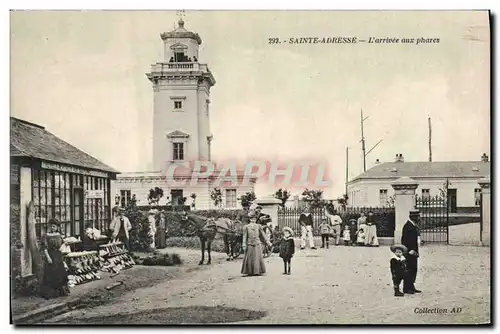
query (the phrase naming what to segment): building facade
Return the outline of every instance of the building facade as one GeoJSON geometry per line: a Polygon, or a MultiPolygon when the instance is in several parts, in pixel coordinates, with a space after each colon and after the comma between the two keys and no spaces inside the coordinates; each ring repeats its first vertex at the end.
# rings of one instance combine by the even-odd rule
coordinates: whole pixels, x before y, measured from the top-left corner
{"type": "Polygon", "coordinates": [[[113,192],[121,205],[125,205],[134,194],[139,205],[147,205],[149,190],[157,186],[165,192],[160,204],[178,205],[183,203],[190,205],[193,200],[192,195],[196,195],[195,203],[197,209],[207,209],[215,207],[209,196],[213,188],[220,188],[223,197],[222,208],[240,208],[238,198],[248,192],[254,191],[255,178],[245,185],[236,185],[230,182],[223,182],[219,185],[215,183],[215,178],[208,178],[191,186],[189,171],[184,177],[175,174],[175,178],[167,173],[170,168],[179,166],[196,161],[211,161],[211,144],[213,136],[210,130],[210,89],[217,83],[207,65],[199,62],[199,47],[202,41],[198,34],[185,29],[182,18],[175,30],[160,34],[164,47],[164,60],[152,65],[150,72],[146,74],[153,86],[153,171],[120,174],[113,184],[113,192]],[[180,185],[175,179],[185,180],[185,185],[180,185]]]}
{"type": "Polygon", "coordinates": [[[49,219],[54,218],[60,221],[62,234],[82,240],[86,228],[92,227],[104,231],[108,230],[111,217],[111,180],[116,178],[117,171],[89,155],[81,151],[50,133],[42,126],[11,117],[10,170],[10,178],[11,196],[10,200],[11,216],[11,259],[12,277],[26,278],[32,275],[32,262],[28,242],[28,204],[33,201],[36,237],[38,239],[46,233],[49,219]]]}
{"type": "Polygon", "coordinates": [[[479,211],[481,189],[477,182],[481,178],[490,176],[490,163],[487,155],[483,154],[480,161],[431,162],[405,162],[403,155],[397,154],[394,162],[378,163],[370,169],[348,182],[348,206],[355,207],[375,207],[391,205],[394,193],[391,183],[402,177],[409,177],[420,183],[415,193],[420,197],[432,197],[437,196],[447,191],[450,208],[450,212],[471,211],[479,211]]]}

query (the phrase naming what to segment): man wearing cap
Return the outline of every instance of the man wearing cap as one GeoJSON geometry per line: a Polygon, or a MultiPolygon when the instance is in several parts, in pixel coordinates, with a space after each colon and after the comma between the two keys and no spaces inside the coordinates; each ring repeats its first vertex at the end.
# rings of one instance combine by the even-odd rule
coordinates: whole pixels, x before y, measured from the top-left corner
{"type": "Polygon", "coordinates": [[[238,213],[236,220],[240,221],[243,225],[247,225],[248,224],[250,220],[249,217],[249,207],[244,207],[242,211],[238,213]]]}
{"type": "Polygon", "coordinates": [[[270,215],[262,213],[262,208],[261,206],[257,206],[255,209],[256,219],[257,219],[257,223],[263,226],[267,226],[271,221],[270,215]]]}
{"type": "Polygon", "coordinates": [[[312,249],[316,249],[313,238],[313,217],[309,209],[309,207],[305,207],[304,212],[300,215],[299,219],[299,223],[301,226],[301,250],[305,249],[306,245],[306,240],[308,240],[310,248],[312,249]]]}
{"type": "Polygon", "coordinates": [[[325,211],[326,216],[329,218],[332,229],[334,231],[335,237],[335,245],[338,246],[340,241],[340,237],[341,231],[342,220],[340,216],[334,209],[330,212],[327,208],[325,211]]]}
{"type": "Polygon", "coordinates": [[[421,291],[416,289],[414,284],[416,279],[417,273],[419,253],[419,234],[420,234],[418,226],[419,218],[419,210],[410,210],[409,215],[409,219],[404,226],[402,232],[401,242],[408,250],[406,259],[407,263],[407,278],[408,279],[404,280],[403,292],[409,294],[420,293],[421,291]]]}
{"type": "Polygon", "coordinates": [[[125,209],[121,208],[118,211],[118,215],[114,218],[109,227],[112,232],[113,239],[117,239],[123,243],[129,251],[129,231],[133,228],[128,218],[124,214],[125,209]]]}

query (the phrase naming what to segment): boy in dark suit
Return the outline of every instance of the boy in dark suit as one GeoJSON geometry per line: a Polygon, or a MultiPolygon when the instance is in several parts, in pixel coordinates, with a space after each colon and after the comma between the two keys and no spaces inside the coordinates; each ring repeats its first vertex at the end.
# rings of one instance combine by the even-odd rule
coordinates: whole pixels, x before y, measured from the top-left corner
{"type": "Polygon", "coordinates": [[[399,288],[401,281],[405,282],[407,277],[406,260],[403,254],[407,252],[406,246],[402,245],[392,245],[390,248],[393,253],[393,255],[390,261],[390,266],[392,279],[394,287],[394,296],[400,297],[404,295],[399,288]]]}
{"type": "Polygon", "coordinates": [[[419,216],[419,210],[410,210],[409,215],[409,219],[404,226],[402,232],[401,243],[408,249],[407,258],[406,256],[408,277],[404,281],[403,292],[409,294],[420,293],[421,291],[416,289],[414,284],[416,279],[417,273],[419,253],[419,247],[418,242],[420,233],[418,228],[419,216]]]}

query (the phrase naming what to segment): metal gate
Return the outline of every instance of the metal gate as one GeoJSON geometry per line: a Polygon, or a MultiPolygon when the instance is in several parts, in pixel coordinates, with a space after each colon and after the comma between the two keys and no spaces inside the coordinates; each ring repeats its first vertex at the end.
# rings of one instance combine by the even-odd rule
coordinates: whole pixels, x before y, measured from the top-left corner
{"type": "Polygon", "coordinates": [[[416,197],[416,202],[415,206],[420,212],[420,220],[419,224],[421,240],[426,243],[439,243],[448,244],[449,240],[449,208],[447,204],[447,199],[439,196],[433,197],[426,196],[428,197],[416,197]]]}

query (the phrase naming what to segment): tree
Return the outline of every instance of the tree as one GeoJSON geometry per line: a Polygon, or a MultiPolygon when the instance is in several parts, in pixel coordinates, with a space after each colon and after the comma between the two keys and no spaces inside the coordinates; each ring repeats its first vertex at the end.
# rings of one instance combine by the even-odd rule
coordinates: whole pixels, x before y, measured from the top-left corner
{"type": "Polygon", "coordinates": [[[244,208],[249,208],[254,201],[256,200],[256,196],[254,192],[252,191],[253,192],[248,192],[240,197],[241,205],[244,208]]]}
{"type": "Polygon", "coordinates": [[[341,198],[340,196],[337,200],[338,203],[342,208],[344,210],[346,209],[348,202],[348,198],[347,194],[343,194],[341,198]]]}
{"type": "Polygon", "coordinates": [[[133,251],[141,251],[149,249],[152,242],[152,237],[150,234],[150,224],[147,215],[137,207],[137,202],[135,194],[134,194],[129,202],[126,207],[124,215],[128,218],[132,226],[129,236],[130,249],[133,251]]]}
{"type": "Polygon", "coordinates": [[[282,188],[278,189],[274,195],[274,197],[280,200],[281,200],[281,207],[285,207],[285,205],[287,201],[291,195],[289,191],[286,189],[280,189],[282,188]]]}
{"type": "Polygon", "coordinates": [[[395,196],[390,196],[387,202],[387,205],[390,207],[394,207],[395,205],[395,196]]]}
{"type": "Polygon", "coordinates": [[[307,189],[302,192],[302,199],[306,202],[307,202],[311,209],[320,208],[324,208],[327,203],[323,198],[323,191],[321,190],[311,190],[307,189]]]}
{"type": "Polygon", "coordinates": [[[148,199],[149,206],[158,205],[159,202],[164,195],[164,192],[162,188],[156,187],[149,190],[148,199]]]}
{"type": "Polygon", "coordinates": [[[210,198],[211,198],[213,202],[215,207],[220,208],[220,207],[222,203],[222,193],[220,189],[216,187],[210,191],[210,198]]]}
{"type": "Polygon", "coordinates": [[[191,196],[192,200],[191,206],[192,210],[195,210],[196,208],[196,199],[197,195],[195,193],[191,193],[190,198],[191,196]]]}
{"type": "Polygon", "coordinates": [[[447,199],[448,197],[448,191],[451,184],[448,179],[447,179],[439,190],[439,196],[443,199],[447,199]]]}

